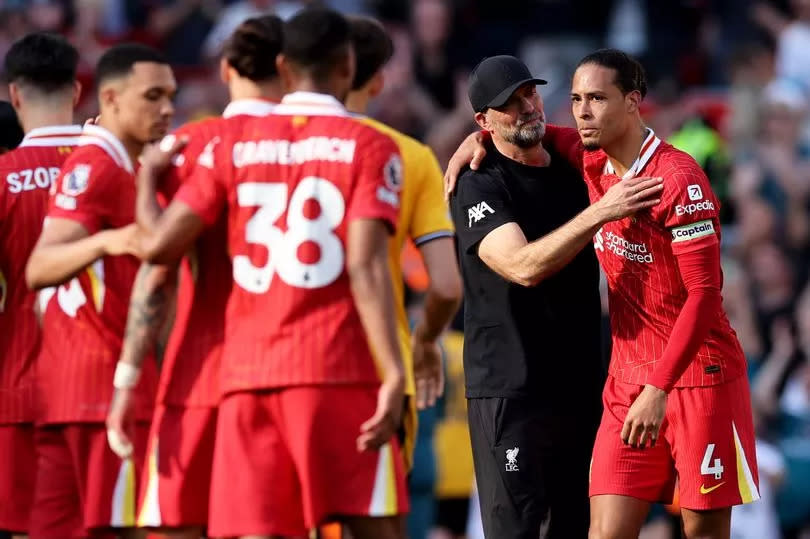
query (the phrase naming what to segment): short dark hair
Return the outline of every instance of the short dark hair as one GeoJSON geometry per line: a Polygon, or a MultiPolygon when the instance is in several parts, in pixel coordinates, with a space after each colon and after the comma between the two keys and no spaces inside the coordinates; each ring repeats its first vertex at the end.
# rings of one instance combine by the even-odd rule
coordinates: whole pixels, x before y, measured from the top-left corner
{"type": "Polygon", "coordinates": [[[148,46],[136,43],[123,43],[111,47],[102,55],[98,61],[95,74],[96,84],[100,84],[107,80],[124,76],[130,73],[136,63],[143,62],[148,62],[168,65],[167,59],[158,51],[148,46]]]}
{"type": "Polygon", "coordinates": [[[223,56],[229,65],[235,69],[240,75],[254,81],[264,81],[278,76],[275,59],[281,51],[283,40],[283,22],[277,15],[268,15],[259,17],[247,19],[236,29],[224,45],[223,56]]]}
{"type": "Polygon", "coordinates": [[[324,81],[332,71],[336,63],[344,57],[351,45],[350,27],[346,18],[338,12],[330,9],[316,7],[302,9],[284,25],[283,50],[284,55],[292,62],[309,71],[315,80],[324,81]]]}
{"type": "Polygon", "coordinates": [[[5,56],[4,79],[8,82],[15,82],[31,86],[45,93],[56,91],[73,85],[76,78],[76,73],[79,56],[75,47],[62,37],[54,34],[39,32],[27,35],[15,42],[10,48],[5,56]]]}
{"type": "Polygon", "coordinates": [[[614,84],[625,94],[634,91],[638,91],[644,99],[647,92],[647,83],[645,71],[642,65],[634,58],[621,50],[605,48],[606,49],[600,49],[584,57],[577,66],[577,68],[583,65],[594,64],[614,70],[616,74],[614,84]]]}
{"type": "Polygon", "coordinates": [[[356,60],[356,71],[351,89],[356,90],[364,86],[391,58],[394,52],[394,45],[392,40],[381,23],[376,19],[365,16],[351,16],[349,19],[352,42],[355,50],[356,60]]]}
{"type": "Polygon", "coordinates": [[[16,148],[20,143],[24,137],[24,133],[14,109],[8,101],[0,101],[0,154],[3,149],[8,150],[16,148]]]}

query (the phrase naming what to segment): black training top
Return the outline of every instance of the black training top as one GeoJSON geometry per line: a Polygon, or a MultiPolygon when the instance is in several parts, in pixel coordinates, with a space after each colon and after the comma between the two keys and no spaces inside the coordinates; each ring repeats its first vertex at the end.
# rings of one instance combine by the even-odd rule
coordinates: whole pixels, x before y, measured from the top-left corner
{"type": "Polygon", "coordinates": [[[467,398],[497,397],[538,399],[540,404],[549,404],[575,389],[578,381],[589,387],[605,376],[600,354],[600,312],[598,264],[592,244],[588,244],[564,269],[534,287],[526,287],[507,281],[487,266],[478,255],[478,243],[491,231],[509,222],[518,224],[529,242],[544,236],[567,222],[588,205],[587,188],[579,172],[559,154],[550,149],[551,161],[548,167],[528,166],[507,158],[490,145],[487,156],[478,171],[464,170],[450,204],[457,235],[459,258],[464,282],[465,316],[464,364],[467,398]]]}

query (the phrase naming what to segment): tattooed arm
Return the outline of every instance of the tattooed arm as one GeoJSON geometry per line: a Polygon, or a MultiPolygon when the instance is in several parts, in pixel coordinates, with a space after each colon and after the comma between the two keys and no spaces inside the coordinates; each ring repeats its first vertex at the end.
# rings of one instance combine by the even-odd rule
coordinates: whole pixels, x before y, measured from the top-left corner
{"type": "Polygon", "coordinates": [[[136,276],[131,295],[124,340],[114,379],[115,390],[106,421],[108,438],[111,449],[122,458],[127,458],[132,454],[131,427],[134,408],[134,388],[137,382],[144,359],[153,352],[166,324],[174,297],[177,281],[177,266],[155,265],[143,262],[136,276]]]}
{"type": "Polygon", "coordinates": [[[157,265],[143,262],[138,272],[132,290],[123,345],[119,361],[139,369],[145,357],[154,351],[163,333],[173,301],[177,282],[177,266],[157,265]]]}

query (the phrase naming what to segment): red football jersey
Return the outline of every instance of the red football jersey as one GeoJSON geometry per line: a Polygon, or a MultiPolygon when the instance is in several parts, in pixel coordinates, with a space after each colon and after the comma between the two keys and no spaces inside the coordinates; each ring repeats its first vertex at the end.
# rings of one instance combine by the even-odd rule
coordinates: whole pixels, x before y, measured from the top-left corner
{"type": "MultiPolygon", "coordinates": [[[[123,339],[131,290],[140,262],[132,255],[100,258],[70,281],[60,286],[42,300],[47,305],[44,312],[42,347],[37,364],[40,405],[39,423],[104,421],[113,390],[112,382],[123,339]]],[[[134,222],[135,192],[134,167],[123,145],[108,131],[96,125],[86,125],[78,146],[64,164],[51,195],[47,217],[70,219],[83,225],[90,235],[103,229],[123,226],[134,222]]],[[[150,420],[157,378],[155,361],[146,360],[137,390],[136,418],[150,420]]]]}
{"type": "MultiPolygon", "coordinates": [[[[676,254],[691,251],[720,241],[719,204],[703,171],[689,155],[658,139],[650,129],[638,158],[622,179],[616,175],[604,151],[584,152],[584,173],[592,203],[599,200],[610,187],[623,179],[639,176],[664,178],[664,188],[659,205],[636,215],[604,225],[594,237],[595,250],[608,281],[613,350],[609,370],[612,375],[625,383],[646,384],[663,353],[687,296],[676,260],[676,254]]],[[[745,373],[745,357],[724,311],[720,310],[706,340],[674,387],[686,387],[713,385],[732,380],[745,373]]]]}
{"type": "MultiPolygon", "coordinates": [[[[206,229],[197,241],[194,250],[181,261],[175,320],[163,360],[158,391],[158,403],[185,406],[216,406],[219,401],[219,370],[225,327],[225,311],[232,284],[231,265],[227,250],[227,222],[222,215],[214,225],[206,229]]],[[[268,101],[253,99],[245,99],[231,102],[223,112],[223,117],[188,124],[175,131],[174,136],[187,136],[189,141],[160,185],[160,195],[166,200],[170,200],[192,171],[200,154],[211,139],[215,137],[227,118],[258,116],[265,116],[273,110],[274,104],[268,101]]]]}
{"type": "Polygon", "coordinates": [[[34,421],[34,361],[39,348],[40,330],[34,311],[35,293],[29,290],[25,282],[25,265],[39,236],[48,205],[48,192],[59,173],[59,169],[78,141],[82,126],[73,125],[37,128],[27,134],[17,149],[0,156],[0,175],[5,181],[0,196],[0,348],[3,352],[0,356],[0,423],[29,422],[34,421]]]}
{"type": "Polygon", "coordinates": [[[176,197],[189,205],[208,224],[215,222],[227,205],[228,247],[232,262],[234,283],[226,314],[226,333],[222,359],[222,392],[307,384],[379,383],[379,377],[353,300],[345,266],[347,223],[360,218],[382,219],[394,230],[398,214],[398,193],[401,183],[401,164],[394,141],[349,116],[344,107],[330,95],[297,92],[286,97],[267,118],[229,120],[222,136],[211,139],[201,154],[192,178],[183,185],[176,197]]]}

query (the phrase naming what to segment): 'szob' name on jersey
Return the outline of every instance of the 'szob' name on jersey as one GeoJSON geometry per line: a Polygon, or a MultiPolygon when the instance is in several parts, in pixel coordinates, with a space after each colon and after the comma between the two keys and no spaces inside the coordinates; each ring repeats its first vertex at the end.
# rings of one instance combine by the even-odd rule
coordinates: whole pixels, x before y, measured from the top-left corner
{"type": "Polygon", "coordinates": [[[693,203],[686,205],[676,205],[675,209],[676,211],[676,215],[680,216],[688,214],[689,215],[699,211],[703,211],[716,210],[713,202],[707,200],[701,202],[693,203]]]}
{"type": "Polygon", "coordinates": [[[9,173],[6,178],[9,192],[16,193],[38,189],[48,189],[58,176],[60,171],[59,167],[37,167],[34,169],[27,169],[9,173]]]}

